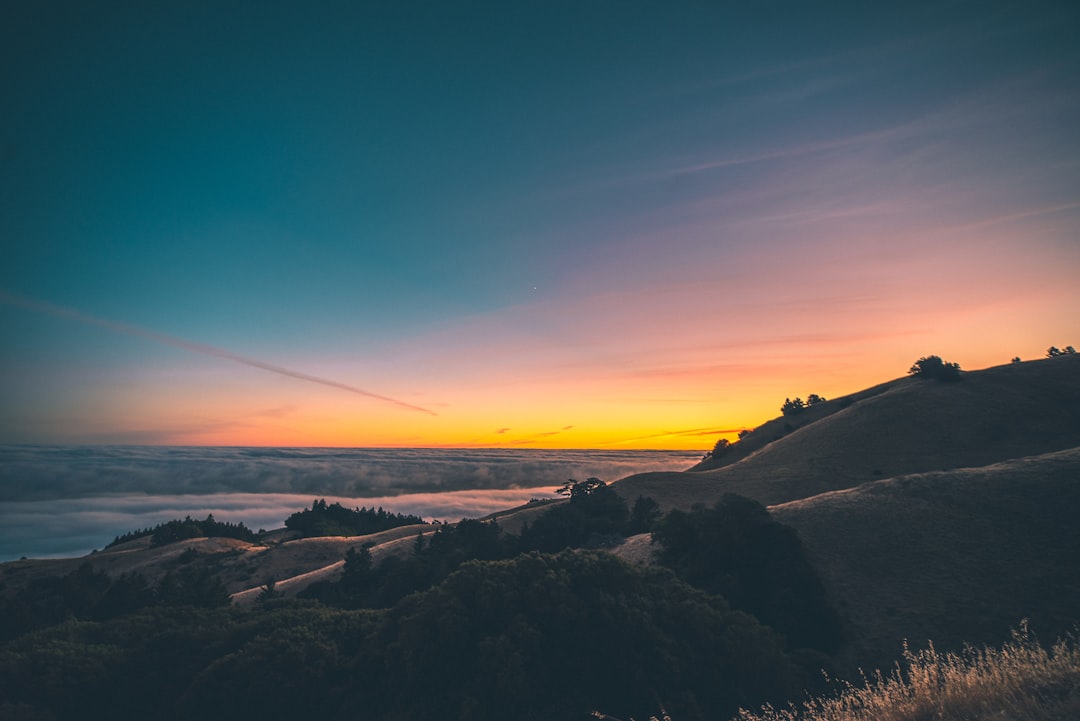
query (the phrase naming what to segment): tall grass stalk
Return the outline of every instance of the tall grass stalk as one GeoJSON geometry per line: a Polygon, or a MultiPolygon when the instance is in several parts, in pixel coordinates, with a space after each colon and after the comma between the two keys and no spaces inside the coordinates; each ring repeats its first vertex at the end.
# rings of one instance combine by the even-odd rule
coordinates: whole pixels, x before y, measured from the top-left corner
{"type": "Polygon", "coordinates": [[[778,709],[766,706],[758,714],[741,709],[738,721],[1075,721],[1080,718],[1080,648],[1075,634],[1060,640],[1047,651],[1030,636],[1026,624],[1012,634],[1012,640],[999,647],[967,648],[961,653],[940,653],[931,646],[916,653],[905,647],[903,663],[898,663],[890,675],[884,676],[880,671],[870,677],[863,676],[861,686],[845,683],[836,696],[810,699],[800,706],[778,709]]]}

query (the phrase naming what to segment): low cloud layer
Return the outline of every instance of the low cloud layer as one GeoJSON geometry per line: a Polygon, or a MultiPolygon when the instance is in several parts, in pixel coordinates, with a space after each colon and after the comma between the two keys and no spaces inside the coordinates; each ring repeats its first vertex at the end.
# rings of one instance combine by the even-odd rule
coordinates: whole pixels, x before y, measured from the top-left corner
{"type": "Polygon", "coordinates": [[[77,556],[102,547],[120,534],[189,515],[201,519],[211,512],[219,521],[242,522],[253,530],[280,528],[289,514],[310,506],[312,499],[323,498],[352,507],[374,507],[446,521],[479,516],[527,502],[531,498],[547,498],[568,478],[598,477],[609,482],[645,470],[683,470],[699,458],[695,452],[385,449],[378,450],[330,449],[131,447],[0,447],[0,562],[26,557],[77,556]]]}
{"type": "Polygon", "coordinates": [[[506,449],[349,449],[158,447],[62,447],[0,446],[0,502],[49,500],[135,494],[164,495],[234,493],[275,493],[362,498],[469,490],[493,490],[561,485],[568,478],[596,477],[609,482],[635,473],[659,470],[683,470],[701,458],[697,452],[625,451],[559,451],[506,449]]]}
{"type": "MultiPolygon", "coordinates": [[[[7,503],[0,503],[4,523],[0,527],[0,562],[26,557],[69,557],[82,555],[103,547],[117,536],[128,531],[150,527],[169,520],[186,517],[203,518],[212,513],[218,521],[241,522],[253,530],[281,528],[288,515],[311,506],[312,495],[227,493],[200,495],[136,495],[7,503]]],[[[554,498],[553,487],[519,489],[454,491],[445,493],[424,493],[365,498],[325,497],[328,502],[339,502],[348,507],[382,507],[393,512],[417,515],[427,520],[453,521],[484,516],[493,512],[523,504],[533,498],[554,498]]]]}

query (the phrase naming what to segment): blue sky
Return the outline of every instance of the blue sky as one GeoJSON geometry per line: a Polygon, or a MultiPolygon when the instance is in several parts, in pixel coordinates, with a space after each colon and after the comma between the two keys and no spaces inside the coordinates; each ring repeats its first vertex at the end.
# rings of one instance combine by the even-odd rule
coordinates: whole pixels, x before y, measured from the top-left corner
{"type": "Polygon", "coordinates": [[[128,442],[327,445],[552,444],[592,447],[650,435],[666,447],[709,446],[718,434],[771,417],[785,395],[844,392],[903,373],[913,359],[934,351],[975,368],[1077,342],[1080,256],[1080,88],[1079,12],[1073,3],[473,3],[464,8],[442,3],[120,3],[35,2],[8,9],[0,38],[0,78],[6,95],[0,130],[0,442],[128,442]],[[152,340],[160,333],[434,410],[435,418],[152,340]],[[147,334],[116,333],[107,323],[133,325],[147,334]]]}

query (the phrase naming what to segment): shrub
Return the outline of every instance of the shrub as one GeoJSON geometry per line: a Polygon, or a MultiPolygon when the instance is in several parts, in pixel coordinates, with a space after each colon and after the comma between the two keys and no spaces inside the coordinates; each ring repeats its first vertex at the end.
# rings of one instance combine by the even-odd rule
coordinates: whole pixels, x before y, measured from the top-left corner
{"type": "Polygon", "coordinates": [[[663,546],[659,559],[660,563],[670,568],[685,582],[709,592],[721,595],[737,609],[753,614],[763,623],[773,627],[785,635],[791,648],[807,647],[830,653],[838,647],[840,639],[839,620],[827,602],[824,589],[804,553],[802,545],[794,530],[775,521],[764,506],[754,500],[733,494],[727,494],[711,508],[697,506],[689,513],[677,510],[670,511],[655,527],[652,538],[663,546]]]}
{"type": "Polygon", "coordinates": [[[938,356],[932,355],[917,360],[908,371],[911,375],[925,379],[932,379],[947,382],[952,382],[961,380],[959,364],[947,362],[938,356]]]}
{"type": "Polygon", "coordinates": [[[1024,626],[1001,648],[968,648],[958,654],[937,652],[933,647],[914,653],[905,648],[903,664],[886,677],[879,671],[858,686],[846,683],[836,697],[812,698],[798,707],[792,705],[785,709],[764,708],[760,714],[740,711],[740,721],[919,721],[932,718],[936,721],[966,721],[970,719],[1062,720],[1080,717],[1080,651],[1075,636],[1059,641],[1048,651],[1029,637],[1024,626]]]}

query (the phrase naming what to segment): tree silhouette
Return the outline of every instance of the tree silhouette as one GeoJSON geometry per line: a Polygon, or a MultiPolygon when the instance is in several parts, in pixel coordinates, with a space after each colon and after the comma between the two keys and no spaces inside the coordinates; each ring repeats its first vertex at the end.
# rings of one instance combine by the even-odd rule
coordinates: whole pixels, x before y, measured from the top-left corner
{"type": "Polygon", "coordinates": [[[961,380],[959,364],[947,362],[938,356],[932,355],[917,360],[908,371],[911,375],[925,379],[932,379],[947,382],[952,382],[961,380]]]}
{"type": "Polygon", "coordinates": [[[806,406],[800,397],[797,397],[793,400],[787,397],[781,407],[782,414],[786,416],[795,414],[804,410],[806,406]]]}

